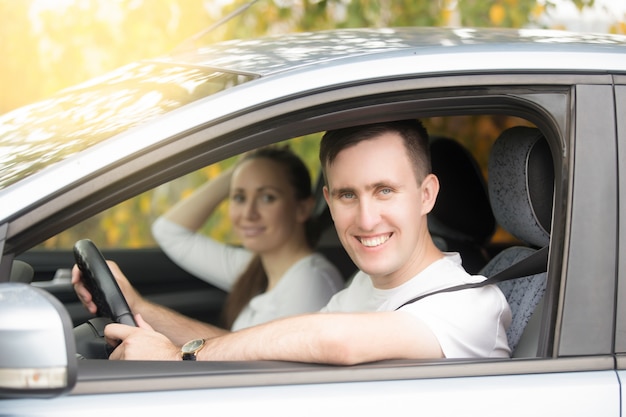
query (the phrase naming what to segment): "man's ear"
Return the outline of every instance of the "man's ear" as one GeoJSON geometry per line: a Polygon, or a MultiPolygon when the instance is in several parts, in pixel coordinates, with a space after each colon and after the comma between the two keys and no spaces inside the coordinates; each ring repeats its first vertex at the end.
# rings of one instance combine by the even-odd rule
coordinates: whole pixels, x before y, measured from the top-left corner
{"type": "Polygon", "coordinates": [[[327,205],[330,205],[329,198],[329,191],[327,186],[325,184],[323,187],[323,194],[326,201],[327,205]]]}
{"type": "Polygon", "coordinates": [[[434,174],[428,174],[424,179],[421,186],[422,194],[422,215],[428,214],[433,208],[435,204],[436,200],[440,187],[438,179],[434,174]]]}
{"type": "Polygon", "coordinates": [[[325,185],[324,187],[323,185],[323,192],[324,198],[326,201],[331,216],[331,220],[333,217],[332,206],[330,200],[330,192],[328,188],[329,187],[325,185]]]}

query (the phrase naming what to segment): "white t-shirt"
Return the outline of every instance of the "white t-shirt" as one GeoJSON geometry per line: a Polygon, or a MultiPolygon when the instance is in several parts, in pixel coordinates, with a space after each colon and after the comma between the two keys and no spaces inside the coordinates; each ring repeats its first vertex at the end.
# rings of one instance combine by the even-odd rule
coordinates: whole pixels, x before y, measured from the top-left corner
{"type": "MultiPolygon", "coordinates": [[[[436,337],[446,358],[505,357],[509,357],[511,353],[507,342],[506,331],[511,321],[511,311],[504,296],[497,286],[489,285],[484,287],[457,291],[432,295],[403,307],[398,311],[406,311],[426,324],[436,337]]],[[[334,296],[322,311],[335,312],[392,311],[412,298],[441,289],[463,284],[484,281],[486,277],[469,275],[461,266],[461,259],[458,253],[446,253],[445,257],[435,262],[415,277],[398,287],[385,290],[375,288],[370,277],[362,272],[358,272],[354,277],[350,286],[334,296]]]]}
{"type": "MultiPolygon", "coordinates": [[[[259,324],[285,316],[317,311],[324,306],[335,293],[344,287],[344,281],[338,269],[320,253],[314,253],[296,262],[270,291],[255,296],[241,312],[233,324],[232,331],[259,324]]],[[[228,292],[253,258],[253,253],[245,249],[223,244],[203,235],[195,233],[162,217],[152,225],[153,236],[167,255],[182,268],[193,275],[223,290],[228,292]]]]}

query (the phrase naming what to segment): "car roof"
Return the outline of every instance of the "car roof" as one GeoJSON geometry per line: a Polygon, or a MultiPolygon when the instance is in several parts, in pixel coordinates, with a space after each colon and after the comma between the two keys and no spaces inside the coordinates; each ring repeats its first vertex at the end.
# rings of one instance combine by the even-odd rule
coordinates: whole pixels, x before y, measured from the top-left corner
{"type": "MultiPolygon", "coordinates": [[[[495,52],[520,51],[601,52],[626,53],[626,36],[606,34],[579,33],[551,30],[526,29],[403,27],[399,28],[360,29],[338,29],[316,32],[307,32],[277,35],[258,39],[233,40],[192,49],[158,59],[167,62],[217,69],[235,73],[267,76],[312,65],[328,65],[334,62],[356,59],[384,59],[385,55],[394,55],[401,51],[423,55],[431,53],[455,53],[489,51],[495,52]]],[[[484,61],[480,64],[488,68],[490,64],[484,61]]],[[[538,68],[547,64],[537,61],[538,68]]]]}

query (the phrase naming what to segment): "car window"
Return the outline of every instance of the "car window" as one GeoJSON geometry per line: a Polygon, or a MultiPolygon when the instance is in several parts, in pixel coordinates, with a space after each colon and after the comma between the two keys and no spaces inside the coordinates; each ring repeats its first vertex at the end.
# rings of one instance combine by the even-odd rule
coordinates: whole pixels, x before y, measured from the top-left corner
{"type": "MultiPolygon", "coordinates": [[[[102,249],[135,249],[157,247],[149,229],[154,221],[178,200],[187,196],[197,187],[234,163],[238,157],[234,157],[222,162],[208,166],[136,196],[104,211],[54,236],[38,245],[38,250],[69,250],[77,240],[87,236],[98,242],[102,249]]],[[[452,139],[463,145],[475,158],[485,178],[487,178],[487,164],[490,146],[503,128],[517,125],[532,126],[531,122],[517,117],[493,115],[475,116],[436,117],[423,120],[432,138],[442,137],[452,139]],[[478,141],[474,138],[478,134],[483,140],[478,141]]],[[[314,185],[321,174],[318,158],[319,142],[323,132],[282,141],[303,158],[309,169],[314,185]]],[[[230,241],[234,239],[226,214],[226,204],[222,205],[200,231],[214,238],[225,241],[230,241]]],[[[501,227],[497,227],[492,239],[492,244],[512,244],[516,240],[501,227]]]]}
{"type": "MultiPolygon", "coordinates": [[[[47,240],[38,246],[37,250],[70,250],[76,241],[87,236],[104,249],[136,249],[157,247],[150,230],[152,223],[178,200],[187,197],[196,188],[208,180],[213,178],[236,161],[238,157],[234,157],[206,167],[150,190],[110,208],[47,240]]],[[[291,148],[303,159],[309,169],[314,186],[320,174],[318,158],[319,141],[321,133],[291,139],[280,143],[291,148]]],[[[226,205],[224,202],[200,231],[220,241],[235,242],[226,212],[226,205]]]]}

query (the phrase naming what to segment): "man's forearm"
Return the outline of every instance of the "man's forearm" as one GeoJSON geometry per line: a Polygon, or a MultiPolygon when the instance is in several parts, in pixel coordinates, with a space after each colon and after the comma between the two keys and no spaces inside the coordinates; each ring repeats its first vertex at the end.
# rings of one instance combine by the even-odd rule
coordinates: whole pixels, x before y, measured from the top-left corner
{"type": "Polygon", "coordinates": [[[343,354],[342,348],[345,339],[340,333],[340,329],[332,325],[332,318],[322,313],[316,314],[302,315],[278,320],[227,334],[207,341],[206,345],[198,354],[199,360],[279,360],[315,363],[326,363],[343,364],[347,363],[343,354]]]}
{"type": "Polygon", "coordinates": [[[163,306],[144,300],[138,310],[133,313],[140,313],[145,321],[153,327],[157,331],[168,337],[175,345],[181,345],[192,339],[201,338],[207,339],[226,334],[228,331],[220,328],[185,316],[175,311],[163,306]]]}
{"type": "Polygon", "coordinates": [[[205,346],[198,354],[199,360],[277,360],[344,365],[349,365],[386,359],[443,358],[438,341],[426,326],[407,313],[401,312],[378,312],[374,313],[317,313],[290,317],[228,334],[207,341],[205,346]]]}

